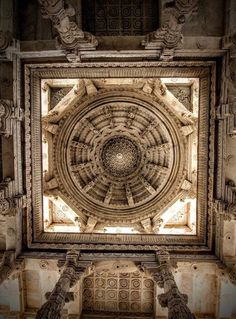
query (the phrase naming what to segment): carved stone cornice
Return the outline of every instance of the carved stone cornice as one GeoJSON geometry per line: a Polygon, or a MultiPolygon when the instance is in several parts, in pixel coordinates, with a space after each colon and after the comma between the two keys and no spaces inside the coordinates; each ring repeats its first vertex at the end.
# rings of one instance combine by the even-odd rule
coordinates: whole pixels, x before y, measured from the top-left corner
{"type": "Polygon", "coordinates": [[[41,5],[41,10],[43,17],[52,21],[54,27],[57,31],[59,33],[59,37],[57,37],[57,47],[61,49],[66,49],[68,54],[68,60],[70,61],[79,60],[79,51],[84,49],[89,50],[95,50],[98,43],[94,36],[89,33],[82,31],[74,21],[70,21],[70,17],[75,16],[75,11],[73,7],[69,6],[66,8],[63,0],[54,0],[50,1],[44,0],[38,0],[41,5]]]}
{"type": "Polygon", "coordinates": [[[198,9],[198,0],[184,1],[180,0],[176,0],[166,4],[166,5],[162,12],[163,16],[161,27],[157,30],[149,34],[146,39],[142,44],[145,45],[145,49],[155,49],[159,51],[159,56],[161,60],[169,60],[173,59],[175,49],[182,44],[183,40],[182,30],[186,20],[192,13],[198,9]]]}

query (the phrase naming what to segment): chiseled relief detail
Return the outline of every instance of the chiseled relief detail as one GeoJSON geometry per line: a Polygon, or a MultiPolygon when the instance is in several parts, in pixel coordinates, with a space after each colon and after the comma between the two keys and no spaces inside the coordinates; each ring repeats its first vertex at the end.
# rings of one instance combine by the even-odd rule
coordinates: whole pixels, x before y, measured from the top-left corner
{"type": "Polygon", "coordinates": [[[85,278],[83,282],[83,311],[85,312],[108,311],[124,313],[134,313],[152,314],[154,305],[154,281],[138,271],[130,273],[115,273],[105,272],[97,272],[85,278]]]}
{"type": "MultiPolygon", "coordinates": [[[[55,88],[52,80],[42,82],[43,161],[45,206],[44,219],[45,230],[51,232],[61,231],[78,232],[90,232],[165,233],[164,228],[173,213],[169,211],[164,219],[160,218],[160,212],[165,211],[172,199],[181,200],[183,204],[179,205],[177,209],[182,209],[186,195],[193,191],[191,177],[192,157],[191,150],[192,137],[196,132],[193,121],[182,114],[192,114],[167,90],[167,86],[160,80],[139,82],[140,90],[133,89],[137,81],[126,90],[123,88],[109,89],[109,85],[105,85],[101,91],[94,86],[100,87],[104,82],[85,80],[68,80],[61,89],[57,86],[59,80],[55,80],[55,88]],[[156,87],[152,95],[146,93],[147,86],[156,87]],[[168,106],[169,101],[173,102],[174,108],[168,106]],[[191,127],[191,131],[185,132],[187,127],[191,127]],[[93,88],[92,94],[88,88],[93,88]]],[[[193,231],[187,227],[184,233],[193,231]]],[[[190,213],[185,209],[186,215],[190,213]]]]}

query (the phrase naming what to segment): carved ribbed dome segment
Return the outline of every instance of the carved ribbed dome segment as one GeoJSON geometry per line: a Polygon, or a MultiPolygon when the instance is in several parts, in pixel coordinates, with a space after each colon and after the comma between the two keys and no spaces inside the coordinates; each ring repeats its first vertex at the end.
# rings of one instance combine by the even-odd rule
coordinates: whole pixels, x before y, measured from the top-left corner
{"type": "Polygon", "coordinates": [[[128,138],[120,136],[117,136],[107,140],[102,149],[101,157],[101,161],[104,167],[105,171],[106,171],[113,176],[118,177],[125,176],[129,175],[135,171],[139,165],[141,157],[140,150],[136,144],[128,138]]]}
{"type": "Polygon", "coordinates": [[[134,208],[135,214],[151,201],[155,201],[152,207],[158,207],[158,198],[164,199],[163,190],[168,191],[169,180],[175,178],[171,175],[179,173],[174,167],[179,160],[178,148],[177,143],[178,138],[176,134],[177,126],[174,120],[170,124],[165,118],[165,109],[160,105],[154,107],[141,99],[135,98],[128,91],[127,96],[120,97],[116,91],[113,98],[111,93],[104,93],[104,98],[92,98],[92,102],[86,102],[86,108],[75,108],[74,112],[65,118],[59,134],[60,142],[56,151],[64,154],[64,160],[57,161],[59,174],[65,186],[65,192],[69,192],[74,201],[78,201],[78,205],[84,205],[84,209],[88,210],[90,206],[92,214],[105,214],[111,215],[119,212],[118,216],[130,218],[129,210],[134,208]],[[175,124],[175,130],[170,126],[175,124]]]}

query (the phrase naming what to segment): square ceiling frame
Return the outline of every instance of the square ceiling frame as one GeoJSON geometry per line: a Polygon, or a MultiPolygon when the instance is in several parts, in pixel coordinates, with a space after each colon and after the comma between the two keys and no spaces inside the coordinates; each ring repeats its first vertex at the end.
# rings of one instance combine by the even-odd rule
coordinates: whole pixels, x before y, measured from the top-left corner
{"type": "Polygon", "coordinates": [[[187,62],[155,62],[89,63],[71,64],[65,63],[25,64],[24,83],[25,91],[24,95],[25,113],[25,154],[26,166],[25,179],[27,202],[27,248],[42,249],[59,249],[110,250],[154,251],[162,246],[171,251],[179,251],[187,253],[199,252],[211,253],[214,241],[214,228],[212,222],[213,206],[214,166],[215,98],[216,76],[216,63],[212,61],[187,62]],[[198,161],[198,190],[197,235],[178,235],[120,234],[56,233],[44,232],[43,223],[42,200],[42,180],[41,147],[40,96],[42,79],[78,78],[85,79],[110,78],[149,78],[176,77],[199,78],[199,138],[198,161]]]}

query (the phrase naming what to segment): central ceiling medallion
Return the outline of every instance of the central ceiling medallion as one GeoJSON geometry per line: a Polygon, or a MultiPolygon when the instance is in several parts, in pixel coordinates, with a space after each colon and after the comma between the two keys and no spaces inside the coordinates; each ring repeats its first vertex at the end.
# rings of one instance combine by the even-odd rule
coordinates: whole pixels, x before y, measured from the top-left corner
{"type": "Polygon", "coordinates": [[[176,196],[185,177],[184,170],[185,160],[183,142],[184,138],[181,132],[178,120],[162,102],[151,99],[147,95],[132,91],[117,90],[115,91],[105,91],[85,99],[68,112],[60,124],[60,129],[56,139],[54,152],[56,167],[56,176],[63,194],[63,198],[68,198],[73,205],[87,214],[103,221],[116,220],[139,220],[147,216],[151,216],[164,207],[176,196]]]}
{"type": "Polygon", "coordinates": [[[118,177],[125,177],[129,175],[135,171],[140,164],[141,152],[137,144],[133,141],[123,136],[116,136],[106,141],[102,149],[101,157],[101,161],[104,168],[111,176],[118,177]]]}

